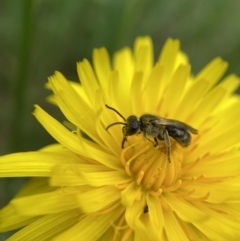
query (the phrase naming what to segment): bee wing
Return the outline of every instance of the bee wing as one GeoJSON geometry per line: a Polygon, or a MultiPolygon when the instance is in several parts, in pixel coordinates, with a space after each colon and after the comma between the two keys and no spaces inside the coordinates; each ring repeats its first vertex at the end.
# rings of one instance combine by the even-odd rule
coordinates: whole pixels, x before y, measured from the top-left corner
{"type": "Polygon", "coordinates": [[[189,125],[188,125],[183,122],[177,120],[171,119],[160,118],[155,120],[154,119],[155,124],[163,126],[166,126],[177,127],[181,129],[187,129],[189,131],[193,134],[198,134],[198,130],[194,128],[189,125]]]}

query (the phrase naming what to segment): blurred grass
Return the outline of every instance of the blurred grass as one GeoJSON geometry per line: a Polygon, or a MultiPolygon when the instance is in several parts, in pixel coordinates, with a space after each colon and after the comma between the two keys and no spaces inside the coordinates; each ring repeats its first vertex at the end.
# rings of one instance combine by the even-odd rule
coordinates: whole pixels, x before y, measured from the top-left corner
{"type": "MultiPolygon", "coordinates": [[[[65,1],[61,0],[38,0],[34,1],[28,0],[1,0],[0,5],[0,107],[0,154],[19,151],[35,150],[54,141],[32,117],[33,104],[38,103],[45,109],[61,119],[61,115],[56,109],[44,101],[48,93],[43,87],[48,78],[55,70],[59,70],[70,79],[77,80],[76,63],[84,58],[91,60],[92,48],[106,46],[111,54],[120,48],[126,45],[132,46],[135,38],[140,35],[148,35],[152,36],[157,57],[163,43],[169,37],[181,39],[182,49],[189,55],[194,74],[198,71],[214,57],[220,56],[230,63],[228,73],[233,72],[240,75],[239,65],[240,61],[240,23],[239,19],[240,5],[238,0],[227,1],[223,0],[202,1],[174,0],[170,1],[164,0],[80,0],[65,1]]],[[[5,179],[0,181],[0,206],[4,206],[24,182],[24,179],[5,179]]]]}

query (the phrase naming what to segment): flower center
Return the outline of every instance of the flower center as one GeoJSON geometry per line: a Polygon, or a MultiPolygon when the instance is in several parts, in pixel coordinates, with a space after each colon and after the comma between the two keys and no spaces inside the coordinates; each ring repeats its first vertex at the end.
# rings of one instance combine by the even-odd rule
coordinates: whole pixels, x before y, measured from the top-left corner
{"type": "Polygon", "coordinates": [[[174,140],[171,145],[171,151],[170,155],[171,159],[171,163],[169,161],[167,148],[165,142],[159,142],[159,147],[154,147],[150,141],[144,140],[139,141],[139,139],[137,136],[133,136],[128,141],[129,146],[125,148],[122,152],[121,159],[126,171],[129,176],[135,177],[137,185],[141,185],[144,189],[155,192],[159,192],[160,190],[169,189],[170,187],[175,185],[181,166],[180,160],[182,159],[180,149],[174,140]]]}

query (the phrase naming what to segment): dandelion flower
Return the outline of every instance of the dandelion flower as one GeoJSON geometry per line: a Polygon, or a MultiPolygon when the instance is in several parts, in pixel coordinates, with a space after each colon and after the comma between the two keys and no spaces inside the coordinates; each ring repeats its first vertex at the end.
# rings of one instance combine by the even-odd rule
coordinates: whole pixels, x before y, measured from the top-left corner
{"type": "Polygon", "coordinates": [[[57,72],[49,78],[48,86],[55,94],[48,99],[58,106],[66,118],[68,124],[64,125],[36,105],[33,115],[56,140],[58,144],[48,146],[38,151],[6,155],[0,158],[0,177],[28,176],[33,177],[11,202],[0,211],[0,231],[19,229],[9,240],[111,240],[116,241],[139,240],[216,240],[220,241],[233,240],[240,240],[240,121],[240,97],[234,93],[239,85],[239,78],[233,74],[223,78],[228,64],[219,57],[212,61],[195,76],[191,72],[187,57],[180,49],[179,40],[168,39],[165,44],[156,63],[154,62],[152,41],[148,36],[136,39],[133,51],[129,48],[125,48],[115,53],[112,62],[105,48],[95,49],[93,53],[93,68],[86,58],[77,64],[77,68],[80,84],[66,79],[61,73],[57,72]],[[160,140],[157,148],[140,133],[128,137],[122,149],[121,144],[123,138],[122,125],[114,125],[106,131],[106,127],[115,122],[123,122],[120,116],[105,107],[106,104],[114,108],[125,118],[131,115],[140,116],[147,113],[184,122],[198,130],[198,135],[192,135],[191,144],[184,149],[175,139],[170,137],[171,151],[171,164],[168,160],[166,143],[160,140]]]}

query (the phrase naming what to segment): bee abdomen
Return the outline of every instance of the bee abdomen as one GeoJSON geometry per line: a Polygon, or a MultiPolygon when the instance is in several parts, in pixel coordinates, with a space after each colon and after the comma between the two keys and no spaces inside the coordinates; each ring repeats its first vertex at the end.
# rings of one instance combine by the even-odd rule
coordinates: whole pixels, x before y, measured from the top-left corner
{"type": "Polygon", "coordinates": [[[188,146],[191,142],[191,136],[188,131],[181,129],[173,127],[168,127],[167,129],[169,136],[170,136],[176,140],[180,145],[184,146],[188,146]]]}

